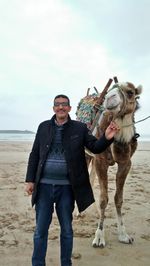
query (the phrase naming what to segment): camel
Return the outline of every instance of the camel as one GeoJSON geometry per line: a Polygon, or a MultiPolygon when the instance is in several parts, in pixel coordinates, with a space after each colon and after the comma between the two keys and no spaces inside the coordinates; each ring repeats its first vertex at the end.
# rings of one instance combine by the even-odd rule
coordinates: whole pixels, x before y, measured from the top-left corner
{"type": "Polygon", "coordinates": [[[103,113],[96,112],[96,118],[91,124],[92,131],[94,135],[98,138],[103,134],[110,121],[115,121],[118,125],[120,129],[118,133],[114,136],[114,141],[110,147],[104,152],[96,155],[92,155],[87,152],[87,161],[88,165],[92,165],[90,175],[90,179],[92,175],[96,173],[100,186],[100,199],[99,208],[100,216],[97,229],[95,235],[92,245],[94,247],[99,247],[103,248],[106,244],[105,239],[104,228],[105,212],[108,202],[108,167],[117,163],[116,184],[116,189],[114,199],[116,209],[117,217],[118,240],[123,243],[130,244],[134,241],[132,237],[127,234],[124,223],[122,215],[123,193],[124,185],[128,174],[131,167],[131,158],[137,148],[137,137],[139,136],[136,132],[134,124],[134,115],[136,111],[139,107],[138,100],[137,100],[142,91],[142,86],[135,87],[134,83],[128,82],[120,83],[116,77],[114,79],[115,83],[112,87],[108,88],[103,103],[103,113]],[[95,126],[92,129],[92,124],[95,126]],[[94,122],[97,119],[96,124],[94,122]]]}

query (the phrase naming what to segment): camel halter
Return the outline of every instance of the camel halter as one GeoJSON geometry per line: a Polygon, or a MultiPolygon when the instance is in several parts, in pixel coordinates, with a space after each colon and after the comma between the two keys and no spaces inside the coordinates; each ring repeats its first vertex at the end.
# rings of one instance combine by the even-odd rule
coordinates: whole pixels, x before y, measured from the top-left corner
{"type": "Polygon", "coordinates": [[[145,120],[150,118],[150,116],[148,116],[144,118],[133,123],[126,125],[122,126],[122,128],[131,126],[138,123],[143,122],[145,120]]]}
{"type": "MultiPolygon", "coordinates": [[[[118,88],[119,91],[122,96],[124,101],[126,102],[124,103],[128,102],[126,100],[125,94],[122,89],[120,85],[119,87],[119,84],[115,84],[109,91],[113,90],[114,88],[118,88]]],[[[123,128],[128,127],[133,125],[144,121],[150,118],[150,116],[148,116],[144,118],[130,124],[128,124],[121,127],[123,128]]],[[[123,112],[125,108],[121,110],[121,112],[119,112],[119,116],[122,112],[123,113],[123,112]]],[[[132,103],[134,103],[134,101],[129,102],[132,103]]]]}
{"type": "MultiPolygon", "coordinates": [[[[124,103],[125,101],[124,107],[127,101],[125,95],[125,94],[122,89],[121,86],[120,87],[118,83],[116,83],[110,90],[109,88],[109,92],[114,89],[116,88],[120,91],[119,92],[122,96],[124,103]]],[[[144,118],[130,124],[129,124],[122,126],[122,128],[129,127],[129,126],[133,126],[133,125],[144,121],[150,118],[150,116],[148,116],[144,118]]],[[[122,108],[120,112],[117,114],[121,115],[121,113],[124,113],[125,108],[126,107],[122,108]]],[[[98,118],[97,121],[95,121],[94,125],[95,123],[95,127],[97,123],[98,125],[98,118]]],[[[134,103],[134,101],[129,102],[132,103],[134,103]]],[[[113,119],[114,121],[116,117],[114,117],[113,119]]],[[[97,109],[101,109],[99,108],[97,107],[97,109]]]]}

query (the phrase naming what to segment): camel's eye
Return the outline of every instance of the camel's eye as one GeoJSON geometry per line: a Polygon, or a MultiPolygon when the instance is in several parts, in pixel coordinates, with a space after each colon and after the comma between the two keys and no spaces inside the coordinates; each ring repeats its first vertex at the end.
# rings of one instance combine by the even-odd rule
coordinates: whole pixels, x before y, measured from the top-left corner
{"type": "Polygon", "coordinates": [[[127,93],[127,94],[130,99],[133,95],[134,94],[132,90],[128,90],[127,93]]]}

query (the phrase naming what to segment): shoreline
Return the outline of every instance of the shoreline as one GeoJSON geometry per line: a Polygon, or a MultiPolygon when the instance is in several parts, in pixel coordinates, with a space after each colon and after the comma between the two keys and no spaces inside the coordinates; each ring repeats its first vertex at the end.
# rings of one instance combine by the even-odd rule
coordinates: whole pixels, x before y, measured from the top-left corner
{"type": "MultiPolygon", "coordinates": [[[[0,144],[5,144],[5,145],[13,143],[11,144],[28,144],[32,145],[34,140],[0,140],[0,144]]],[[[142,141],[138,141],[138,145],[137,150],[140,151],[146,151],[150,150],[150,140],[140,140],[142,141]]]]}

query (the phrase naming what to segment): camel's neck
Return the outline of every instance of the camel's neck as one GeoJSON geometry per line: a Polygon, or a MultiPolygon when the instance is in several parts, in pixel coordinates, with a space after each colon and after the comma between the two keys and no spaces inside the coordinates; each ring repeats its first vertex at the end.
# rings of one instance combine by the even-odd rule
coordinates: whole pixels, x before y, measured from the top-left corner
{"type": "Polygon", "coordinates": [[[126,143],[130,142],[132,138],[135,134],[135,130],[133,118],[133,114],[128,114],[126,115],[122,118],[116,118],[115,121],[119,126],[120,128],[120,130],[115,137],[115,141],[116,140],[120,142],[126,143]]]}

